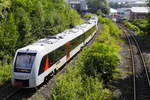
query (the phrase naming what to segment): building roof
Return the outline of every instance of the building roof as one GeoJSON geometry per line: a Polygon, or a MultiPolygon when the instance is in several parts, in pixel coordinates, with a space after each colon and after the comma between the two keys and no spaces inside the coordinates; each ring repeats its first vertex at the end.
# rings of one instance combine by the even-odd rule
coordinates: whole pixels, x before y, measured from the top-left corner
{"type": "Polygon", "coordinates": [[[112,8],[110,8],[110,13],[117,13],[117,10],[112,8]]]}
{"type": "Polygon", "coordinates": [[[80,4],[80,0],[65,0],[70,4],[80,4]]]}
{"type": "Polygon", "coordinates": [[[130,8],[130,11],[134,13],[150,13],[150,7],[134,7],[130,8]]]}

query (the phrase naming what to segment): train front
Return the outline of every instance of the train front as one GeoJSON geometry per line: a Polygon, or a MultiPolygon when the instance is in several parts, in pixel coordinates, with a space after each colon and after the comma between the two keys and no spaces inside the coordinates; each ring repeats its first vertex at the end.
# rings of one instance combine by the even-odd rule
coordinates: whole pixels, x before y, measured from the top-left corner
{"type": "Polygon", "coordinates": [[[35,61],[37,53],[29,50],[18,50],[16,53],[16,54],[14,58],[12,73],[12,85],[16,87],[23,88],[31,88],[36,86],[36,77],[35,70],[34,70],[36,66],[35,61]]]}

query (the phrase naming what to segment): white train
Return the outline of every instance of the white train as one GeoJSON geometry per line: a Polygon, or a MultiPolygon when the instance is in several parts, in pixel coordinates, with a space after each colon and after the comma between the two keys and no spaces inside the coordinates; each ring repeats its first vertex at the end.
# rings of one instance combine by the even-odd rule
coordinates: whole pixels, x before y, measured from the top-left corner
{"type": "Polygon", "coordinates": [[[75,28],[68,30],[66,30],[63,32],[54,36],[50,36],[46,38],[40,40],[32,44],[17,50],[15,55],[13,63],[12,76],[12,85],[18,87],[28,88],[32,88],[38,86],[42,83],[43,83],[45,79],[49,74],[53,74],[61,67],[83,47],[86,43],[90,41],[95,34],[97,30],[97,24],[98,20],[96,16],[95,16],[85,23],[75,27],[75,28]]]}

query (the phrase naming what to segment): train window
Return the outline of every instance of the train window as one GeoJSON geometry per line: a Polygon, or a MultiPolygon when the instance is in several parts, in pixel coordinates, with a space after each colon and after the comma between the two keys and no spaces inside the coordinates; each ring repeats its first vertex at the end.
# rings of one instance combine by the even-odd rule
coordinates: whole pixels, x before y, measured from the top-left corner
{"type": "Polygon", "coordinates": [[[82,42],[84,42],[82,41],[86,39],[96,30],[96,26],[93,27],[82,35],[76,38],[71,41],[71,50],[72,50],[76,47],[82,42]]]}
{"type": "Polygon", "coordinates": [[[85,32],[85,39],[87,39],[95,30],[96,32],[96,26],[93,27],[89,30],[85,32]]]}
{"type": "Polygon", "coordinates": [[[46,56],[45,55],[42,59],[40,66],[39,73],[38,72],[39,75],[44,72],[44,67],[46,63],[45,64],[46,60],[46,56]]]}
{"type": "Polygon", "coordinates": [[[30,72],[35,58],[36,54],[37,53],[24,53],[18,52],[15,63],[14,71],[17,72],[25,72],[29,73],[30,72]]]}
{"type": "Polygon", "coordinates": [[[71,50],[72,50],[84,41],[84,34],[76,38],[71,41],[71,50]]]}
{"type": "Polygon", "coordinates": [[[62,46],[56,50],[55,51],[55,60],[58,61],[59,60],[66,55],[66,50],[65,52],[66,48],[64,44],[63,46],[62,46]]]}
{"type": "Polygon", "coordinates": [[[55,52],[54,51],[48,54],[49,60],[49,67],[53,65],[55,62],[55,52]]]}
{"type": "Polygon", "coordinates": [[[39,71],[38,75],[42,74],[44,71],[46,64],[47,56],[48,58],[48,63],[49,67],[48,65],[49,68],[59,60],[66,55],[65,48],[65,46],[61,46],[61,47],[52,52],[51,52],[43,57],[41,62],[39,71]]]}
{"type": "Polygon", "coordinates": [[[56,62],[54,56],[54,51],[48,54],[43,57],[41,62],[39,71],[38,75],[39,75],[44,72],[46,64],[46,60],[48,59],[48,68],[49,68],[56,62]]]}

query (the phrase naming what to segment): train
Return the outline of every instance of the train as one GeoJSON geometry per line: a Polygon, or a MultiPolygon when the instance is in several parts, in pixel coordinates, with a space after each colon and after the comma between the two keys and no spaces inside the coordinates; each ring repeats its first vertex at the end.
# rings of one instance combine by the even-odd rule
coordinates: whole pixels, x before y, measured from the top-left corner
{"type": "Polygon", "coordinates": [[[56,71],[57,71],[83,48],[93,37],[98,29],[98,20],[97,16],[93,16],[93,17],[84,23],[75,27],[71,29],[68,29],[56,35],[51,36],[47,36],[46,38],[41,39],[34,43],[28,45],[24,47],[17,50],[15,54],[13,62],[12,75],[11,81],[12,85],[16,87],[27,88],[33,88],[38,86],[42,84],[45,80],[48,75],[52,75],[56,73],[56,71]]]}

